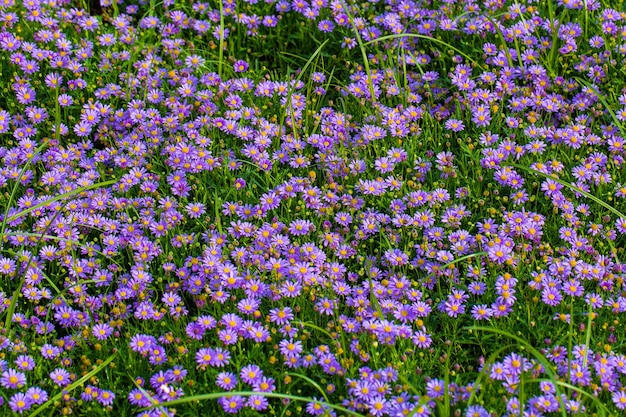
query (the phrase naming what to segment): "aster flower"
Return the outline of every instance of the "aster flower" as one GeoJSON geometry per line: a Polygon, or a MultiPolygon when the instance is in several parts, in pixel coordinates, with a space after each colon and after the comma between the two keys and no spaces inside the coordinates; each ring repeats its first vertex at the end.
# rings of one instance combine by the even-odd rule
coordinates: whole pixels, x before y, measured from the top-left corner
{"type": "Polygon", "coordinates": [[[294,341],[285,339],[279,343],[279,349],[282,354],[287,357],[294,357],[300,355],[303,349],[302,342],[298,340],[294,341]]]}
{"type": "Polygon", "coordinates": [[[103,323],[99,324],[97,324],[93,326],[92,331],[93,336],[97,339],[100,340],[104,340],[108,338],[113,332],[113,328],[110,325],[103,323]]]}
{"type": "Polygon", "coordinates": [[[216,385],[221,388],[225,390],[229,391],[235,388],[237,384],[237,379],[236,375],[230,372],[220,372],[217,376],[216,381],[216,385]]]}
{"type": "Polygon", "coordinates": [[[465,413],[465,417],[489,417],[490,413],[482,406],[478,405],[470,405],[472,406],[468,407],[465,413]]]}
{"type": "Polygon", "coordinates": [[[476,320],[486,320],[490,318],[492,316],[493,312],[491,308],[486,305],[482,304],[480,305],[476,305],[472,307],[471,312],[472,317],[476,320]]]}
{"type": "Polygon", "coordinates": [[[16,366],[21,370],[29,371],[35,368],[35,362],[33,358],[29,355],[20,355],[15,361],[16,366]]]}
{"type": "Polygon", "coordinates": [[[200,368],[204,368],[211,365],[215,361],[214,356],[215,358],[215,353],[214,349],[210,348],[202,348],[197,351],[195,356],[196,362],[200,368]]]}
{"type": "Polygon", "coordinates": [[[243,367],[240,372],[240,376],[243,381],[248,384],[252,385],[256,383],[263,375],[261,368],[254,364],[250,364],[243,367]]]}
{"type": "Polygon", "coordinates": [[[220,398],[218,401],[222,407],[224,411],[230,414],[235,414],[244,406],[245,402],[244,397],[238,396],[225,396],[220,398]]]}
{"type": "Polygon", "coordinates": [[[151,400],[143,393],[147,392],[143,389],[135,388],[128,395],[128,399],[130,403],[136,405],[140,407],[146,407],[151,404],[151,400]]]}
{"type": "Polygon", "coordinates": [[[36,386],[32,386],[27,389],[26,394],[27,400],[34,404],[41,404],[45,403],[48,399],[48,393],[44,390],[36,386]]]}
{"type": "Polygon", "coordinates": [[[57,368],[50,373],[50,379],[58,386],[63,387],[68,385],[71,381],[70,377],[71,377],[70,373],[66,370],[62,368],[57,368]]]}
{"type": "Polygon", "coordinates": [[[261,342],[267,341],[270,336],[270,333],[265,326],[259,323],[255,323],[247,330],[248,334],[248,337],[252,338],[256,342],[260,343],[261,342]]]}
{"type": "Polygon", "coordinates": [[[8,404],[12,411],[16,412],[21,414],[30,409],[32,405],[32,403],[27,396],[23,393],[15,393],[10,399],[8,404]]]}
{"type": "Polygon", "coordinates": [[[512,255],[512,250],[509,246],[502,244],[497,244],[497,243],[487,249],[487,254],[490,260],[498,264],[503,264],[510,260],[512,255]]]}
{"type": "Polygon", "coordinates": [[[443,304],[443,310],[448,316],[452,317],[456,317],[461,314],[464,314],[465,310],[465,306],[464,305],[461,301],[455,300],[449,300],[444,303],[443,304]]]}
{"type": "Polygon", "coordinates": [[[432,342],[432,338],[426,333],[422,331],[416,331],[412,337],[411,339],[416,346],[422,349],[429,348],[432,342]]]}
{"type": "Polygon", "coordinates": [[[90,402],[97,398],[99,389],[96,387],[92,385],[87,385],[81,394],[81,398],[83,401],[90,402]]]}
{"type": "Polygon", "coordinates": [[[57,357],[61,354],[62,351],[56,346],[54,346],[49,344],[45,344],[41,347],[40,351],[43,357],[47,359],[53,359],[57,357]]]}
{"type": "Polygon", "coordinates": [[[239,73],[247,71],[248,67],[248,63],[246,61],[240,60],[238,61],[237,61],[233,64],[234,70],[237,73],[239,73]]]}
{"type": "Polygon", "coordinates": [[[106,390],[99,390],[97,398],[97,402],[104,406],[111,406],[113,403],[115,399],[115,395],[112,391],[106,390]]]}
{"type": "Polygon", "coordinates": [[[515,353],[513,353],[504,358],[503,364],[506,370],[509,374],[517,376],[521,374],[525,370],[524,365],[528,365],[528,361],[526,359],[515,353]]]}
{"type": "Polygon", "coordinates": [[[164,347],[158,345],[152,347],[149,352],[148,360],[150,364],[155,365],[159,365],[166,362],[167,361],[167,357],[166,352],[164,347]]]}
{"type": "Polygon", "coordinates": [[[253,389],[254,391],[263,392],[273,392],[276,388],[274,383],[274,379],[269,377],[261,376],[251,385],[253,385],[253,389]]]}
{"type": "Polygon", "coordinates": [[[216,325],[216,321],[212,316],[208,315],[203,315],[198,317],[196,321],[203,329],[208,330],[213,329],[216,325]]]}
{"type": "Polygon", "coordinates": [[[231,329],[222,329],[218,331],[218,336],[220,340],[221,341],[226,345],[231,345],[237,343],[238,339],[238,334],[235,330],[231,329]]]}
{"type": "Polygon", "coordinates": [[[562,300],[562,296],[559,290],[555,288],[547,287],[542,292],[542,301],[546,304],[551,306],[555,306],[559,304],[562,300]]]}
{"type": "Polygon", "coordinates": [[[491,308],[493,317],[504,317],[509,315],[512,311],[512,304],[508,301],[501,297],[499,297],[492,303],[491,308]]]}
{"type": "Polygon", "coordinates": [[[7,389],[15,389],[23,387],[26,383],[26,375],[22,372],[17,371],[10,368],[2,372],[0,379],[0,385],[7,389]]]}
{"type": "Polygon", "coordinates": [[[0,258],[0,274],[6,275],[10,275],[16,272],[16,265],[15,261],[9,258],[3,258],[0,258]]]}
{"type": "Polygon", "coordinates": [[[458,132],[463,131],[465,127],[462,121],[455,119],[448,119],[445,124],[446,129],[450,130],[453,132],[458,132]]]}
{"type": "Polygon", "coordinates": [[[130,348],[134,351],[142,354],[146,354],[156,343],[156,339],[152,336],[145,335],[141,334],[137,334],[132,337],[130,343],[130,348]]]}
{"type": "Polygon", "coordinates": [[[426,387],[427,391],[427,395],[432,398],[439,398],[443,397],[444,393],[444,380],[433,379],[429,381],[428,380],[426,387]]]}
{"type": "Polygon", "coordinates": [[[261,395],[252,395],[248,397],[248,398],[246,405],[252,409],[256,411],[261,411],[265,410],[269,407],[269,403],[266,397],[261,395]]]}
{"type": "Polygon", "coordinates": [[[222,367],[229,364],[230,360],[230,353],[226,350],[218,347],[214,349],[212,357],[210,361],[210,365],[214,367],[222,367]]]}
{"type": "Polygon", "coordinates": [[[34,90],[28,86],[21,86],[16,91],[16,98],[19,103],[24,105],[33,103],[36,98],[36,94],[34,90]]]}

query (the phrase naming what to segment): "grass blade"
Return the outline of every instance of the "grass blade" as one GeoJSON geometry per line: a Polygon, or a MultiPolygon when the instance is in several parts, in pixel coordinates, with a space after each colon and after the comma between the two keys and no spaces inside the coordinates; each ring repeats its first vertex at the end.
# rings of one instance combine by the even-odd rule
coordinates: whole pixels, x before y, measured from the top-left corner
{"type": "Polygon", "coordinates": [[[446,42],[429,36],[419,34],[409,33],[403,33],[401,34],[396,34],[383,36],[364,43],[364,47],[365,46],[378,42],[393,39],[406,37],[410,37],[428,40],[438,43],[447,47],[453,50],[458,53],[464,57],[470,62],[474,63],[478,68],[484,68],[478,62],[462,51],[446,42]]]}
{"type": "Polygon", "coordinates": [[[626,215],[623,214],[612,206],[593,195],[561,179],[534,169],[524,166],[517,164],[510,164],[514,167],[525,171],[534,173],[556,182],[566,187],[575,192],[580,194],[605,208],[621,218],[626,219],[626,215]]]}
{"type": "Polygon", "coordinates": [[[33,412],[28,417],[35,417],[43,412],[61,398],[64,394],[72,391],[83,384],[89,380],[107,366],[116,357],[117,353],[115,353],[110,356],[102,363],[94,369],[71,384],[63,389],[63,390],[51,398],[39,407],[33,412]]]}
{"type": "Polygon", "coordinates": [[[244,397],[255,396],[263,396],[269,398],[275,398],[308,403],[314,403],[357,417],[365,417],[364,415],[341,406],[312,398],[297,396],[289,394],[285,394],[270,392],[237,391],[233,392],[209,393],[186,397],[171,401],[158,404],[145,409],[145,410],[160,407],[167,407],[194,402],[217,399],[225,397],[240,396],[244,397]]]}

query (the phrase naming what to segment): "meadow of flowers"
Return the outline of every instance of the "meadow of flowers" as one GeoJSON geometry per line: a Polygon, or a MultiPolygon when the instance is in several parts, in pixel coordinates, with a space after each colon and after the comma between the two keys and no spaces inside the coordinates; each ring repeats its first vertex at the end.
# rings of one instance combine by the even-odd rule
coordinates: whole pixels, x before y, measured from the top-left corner
{"type": "Polygon", "coordinates": [[[318,416],[493,416],[620,415],[626,408],[625,285],[626,159],[626,14],[616,2],[593,0],[510,1],[420,0],[212,0],[207,2],[162,0],[2,0],[0,11],[0,415],[155,416],[235,415],[318,416]]]}

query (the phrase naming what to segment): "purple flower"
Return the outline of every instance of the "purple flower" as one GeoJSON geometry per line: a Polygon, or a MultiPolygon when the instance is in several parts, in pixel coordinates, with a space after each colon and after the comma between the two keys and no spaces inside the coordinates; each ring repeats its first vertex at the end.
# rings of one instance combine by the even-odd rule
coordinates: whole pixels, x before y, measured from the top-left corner
{"type": "Polygon", "coordinates": [[[426,387],[428,396],[434,399],[440,398],[444,396],[445,391],[444,386],[444,381],[437,379],[433,379],[428,381],[426,387]]]}
{"type": "Polygon", "coordinates": [[[97,402],[104,406],[110,406],[112,405],[114,400],[115,400],[115,395],[112,391],[106,390],[98,390],[97,402]]]}
{"type": "Polygon", "coordinates": [[[491,415],[483,406],[477,405],[471,405],[471,406],[467,408],[466,412],[465,417],[488,417],[491,415]]]}
{"type": "Polygon", "coordinates": [[[484,294],[487,289],[487,285],[485,283],[477,281],[473,281],[468,287],[468,292],[474,295],[480,295],[484,294]]]}
{"type": "Polygon", "coordinates": [[[71,377],[70,373],[66,370],[62,368],[57,368],[50,373],[50,379],[58,386],[63,387],[68,385],[71,381],[71,377]]]}
{"type": "Polygon", "coordinates": [[[563,283],[561,290],[567,295],[574,297],[581,297],[584,293],[584,287],[580,283],[580,282],[575,279],[569,279],[567,282],[563,283]]]}
{"type": "Polygon", "coordinates": [[[2,372],[0,379],[0,385],[7,389],[15,389],[23,387],[26,383],[26,375],[23,373],[15,370],[10,368],[2,372]]]}
{"type": "Polygon", "coordinates": [[[17,101],[21,104],[29,104],[35,101],[36,95],[35,91],[31,88],[28,86],[22,86],[16,89],[16,95],[17,101]]]}
{"type": "Polygon", "coordinates": [[[0,258],[0,274],[6,275],[10,275],[14,273],[16,270],[16,265],[15,261],[9,258],[0,258]]]}
{"type": "Polygon", "coordinates": [[[248,70],[248,64],[246,61],[242,60],[239,60],[234,63],[234,70],[236,73],[240,73],[244,72],[248,70]]]}
{"type": "Polygon", "coordinates": [[[443,305],[443,310],[448,316],[452,317],[456,317],[461,314],[465,313],[465,306],[461,301],[452,299],[454,300],[447,300],[443,305]]]}
{"type": "Polygon", "coordinates": [[[140,334],[135,335],[131,338],[130,345],[130,349],[141,354],[146,354],[152,348],[155,343],[156,345],[156,339],[152,336],[140,334]]]}
{"type": "Polygon", "coordinates": [[[216,385],[221,388],[228,391],[233,390],[236,386],[238,381],[236,375],[230,372],[220,372],[217,376],[216,381],[216,385]]]}
{"type": "Polygon", "coordinates": [[[29,371],[35,368],[35,362],[33,358],[31,356],[27,355],[20,355],[15,361],[16,366],[20,369],[29,371]]]}
{"type": "Polygon", "coordinates": [[[283,325],[288,323],[294,318],[292,310],[290,307],[286,307],[282,308],[277,308],[270,310],[270,321],[279,325],[283,325]]]}
{"type": "Polygon", "coordinates": [[[273,378],[263,376],[259,378],[251,385],[253,385],[253,389],[254,391],[263,392],[273,392],[276,388],[273,378]]]}
{"type": "Polygon", "coordinates": [[[210,365],[214,367],[222,367],[228,365],[230,361],[230,353],[226,350],[218,347],[213,350],[213,356],[210,361],[210,365]]]}
{"type": "Polygon", "coordinates": [[[248,384],[253,385],[260,379],[263,375],[261,368],[254,364],[250,364],[243,367],[240,372],[240,376],[243,381],[248,384]]]}
{"type": "Polygon", "coordinates": [[[29,387],[26,393],[27,398],[34,404],[41,404],[45,403],[48,399],[48,393],[44,390],[36,386],[32,386],[34,387],[29,387]]]}
{"type": "Polygon", "coordinates": [[[622,410],[626,409],[626,393],[623,389],[618,391],[617,391],[612,394],[612,400],[615,405],[621,410],[622,410]]]}
{"type": "Polygon", "coordinates": [[[212,348],[202,348],[197,351],[195,356],[197,365],[202,368],[209,366],[214,362],[215,352],[212,348]]]}
{"type": "Polygon", "coordinates": [[[237,178],[234,183],[234,187],[238,190],[240,190],[244,189],[246,185],[246,181],[245,180],[241,178],[237,178]]]}
{"type": "Polygon", "coordinates": [[[228,328],[226,329],[222,329],[218,331],[218,336],[220,340],[221,341],[226,345],[232,345],[238,342],[238,332],[232,329],[228,328]]]}
{"type": "Polygon", "coordinates": [[[279,349],[281,353],[286,357],[295,357],[299,356],[303,349],[302,342],[298,340],[294,341],[293,340],[289,340],[283,339],[279,344],[279,349]]]}
{"type": "Polygon", "coordinates": [[[243,407],[245,402],[244,397],[238,396],[225,396],[220,398],[218,401],[222,407],[224,411],[230,414],[235,414],[243,407]]]}
{"type": "Polygon", "coordinates": [[[426,332],[422,331],[416,331],[412,337],[411,339],[414,344],[418,347],[422,349],[429,348],[432,342],[432,338],[426,332]]]}
{"type": "Polygon", "coordinates": [[[32,403],[27,396],[23,393],[16,393],[10,398],[9,403],[9,407],[15,412],[21,414],[25,411],[29,410],[32,405],[32,403]]]}
{"type": "Polygon", "coordinates": [[[388,401],[382,396],[377,396],[372,398],[367,402],[368,408],[369,413],[374,416],[381,416],[387,414],[388,410],[388,401]]]}
{"type": "Polygon", "coordinates": [[[490,318],[493,314],[493,310],[486,305],[484,304],[480,304],[482,305],[476,305],[472,307],[471,312],[472,317],[476,320],[486,320],[490,318]]]}
{"type": "Polygon", "coordinates": [[[557,399],[554,395],[543,395],[535,398],[536,402],[536,407],[541,411],[550,413],[558,411],[559,407],[559,403],[557,399]]]}
{"type": "Polygon", "coordinates": [[[66,107],[71,106],[74,102],[73,97],[67,94],[60,94],[58,98],[58,102],[61,107],[66,107]]]}
{"type": "Polygon", "coordinates": [[[187,324],[186,332],[189,337],[193,339],[200,340],[201,340],[204,335],[205,331],[205,330],[200,324],[196,322],[192,322],[192,323],[187,324]]]}
{"type": "Polygon", "coordinates": [[[512,248],[506,245],[496,243],[491,246],[487,249],[487,253],[490,260],[498,264],[502,264],[510,260],[511,260],[512,248]]]}
{"type": "Polygon", "coordinates": [[[321,32],[325,33],[329,33],[333,31],[335,25],[332,21],[328,20],[321,20],[318,24],[318,28],[321,32]]]}
{"type": "Polygon", "coordinates": [[[96,397],[97,399],[99,389],[96,387],[92,385],[87,385],[81,394],[81,399],[84,401],[88,402],[93,401],[96,397]]]}
{"type": "Polygon", "coordinates": [[[463,131],[465,127],[462,121],[455,119],[448,119],[445,124],[445,128],[452,131],[453,132],[458,132],[463,131]]]}
{"type": "Polygon", "coordinates": [[[549,287],[545,287],[542,292],[542,301],[546,304],[552,306],[556,306],[561,302],[562,298],[561,294],[557,288],[549,287]]]}
{"type": "Polygon", "coordinates": [[[364,380],[359,380],[354,384],[354,388],[352,388],[353,394],[360,399],[365,400],[371,398],[375,393],[374,388],[369,380],[363,379],[364,380]]]}
{"type": "Polygon", "coordinates": [[[187,205],[185,209],[190,218],[195,219],[196,219],[202,216],[206,211],[205,205],[201,203],[191,203],[187,205]]]}
{"type": "MultiPolygon", "coordinates": [[[[525,359],[516,353],[512,353],[505,358],[503,362],[507,372],[512,375],[516,376],[521,374],[524,370],[525,359]]],[[[528,361],[526,361],[526,365],[528,365],[528,361]]]]}
{"type": "Polygon", "coordinates": [[[254,323],[248,330],[248,336],[254,340],[254,341],[259,343],[267,341],[268,337],[270,337],[270,334],[263,324],[258,323],[254,323]]]}
{"type": "Polygon", "coordinates": [[[167,357],[166,353],[165,348],[159,345],[156,345],[151,348],[149,352],[149,363],[153,365],[159,365],[167,361],[167,357]]]}
{"type": "Polygon", "coordinates": [[[246,405],[254,410],[259,411],[266,410],[269,405],[269,403],[266,397],[262,395],[251,395],[248,399],[246,405]]]}
{"type": "Polygon", "coordinates": [[[94,325],[92,329],[92,333],[95,338],[99,340],[104,340],[108,338],[113,332],[113,328],[110,325],[102,323],[104,324],[98,324],[94,325]]]}
{"type": "Polygon", "coordinates": [[[151,404],[151,400],[144,394],[145,390],[136,388],[129,393],[127,398],[131,404],[136,405],[142,407],[146,407],[151,404]]]}
{"type": "Polygon", "coordinates": [[[504,317],[511,313],[512,309],[511,304],[501,297],[498,297],[495,302],[491,304],[492,315],[495,317],[504,317]]]}
{"type": "Polygon", "coordinates": [[[53,359],[57,357],[61,354],[62,351],[57,347],[49,344],[45,344],[41,347],[40,351],[43,357],[47,359],[53,359]]]}

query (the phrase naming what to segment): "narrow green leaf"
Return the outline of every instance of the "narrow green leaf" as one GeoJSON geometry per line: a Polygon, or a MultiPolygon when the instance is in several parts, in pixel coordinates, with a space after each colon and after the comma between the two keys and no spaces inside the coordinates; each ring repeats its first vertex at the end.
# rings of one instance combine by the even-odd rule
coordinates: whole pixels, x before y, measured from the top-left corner
{"type": "Polygon", "coordinates": [[[46,402],[36,409],[36,410],[29,414],[29,417],[34,417],[45,411],[49,407],[53,405],[57,401],[66,393],[72,392],[75,389],[83,384],[97,374],[103,369],[110,363],[111,363],[117,354],[116,352],[110,356],[103,362],[94,369],[68,386],[64,388],[61,392],[52,397],[46,402]]]}

